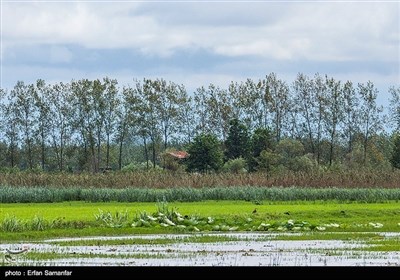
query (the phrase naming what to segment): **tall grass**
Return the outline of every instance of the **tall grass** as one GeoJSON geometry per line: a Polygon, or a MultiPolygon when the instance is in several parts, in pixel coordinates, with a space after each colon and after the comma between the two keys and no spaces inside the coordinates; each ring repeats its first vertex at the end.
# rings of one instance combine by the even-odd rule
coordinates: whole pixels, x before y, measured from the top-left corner
{"type": "Polygon", "coordinates": [[[51,202],[74,201],[103,202],[115,201],[120,202],[150,202],[165,201],[172,202],[176,201],[187,202],[209,200],[233,200],[256,201],[266,200],[275,201],[287,201],[304,200],[308,201],[321,200],[353,201],[366,202],[375,202],[391,200],[400,200],[400,189],[362,188],[351,188],[347,189],[341,188],[306,188],[290,187],[286,188],[280,187],[253,187],[249,186],[241,187],[188,188],[150,189],[152,188],[127,188],[121,189],[99,188],[60,188],[38,187],[34,188],[28,187],[16,187],[4,186],[0,188],[0,203],[30,203],[51,202]]]}
{"type": "Polygon", "coordinates": [[[277,186],[288,187],[292,186],[307,187],[318,187],[373,188],[373,187],[386,188],[396,188],[400,187],[400,170],[388,171],[366,169],[364,170],[350,170],[342,171],[326,170],[304,173],[287,171],[270,174],[260,172],[256,173],[233,174],[229,173],[211,174],[173,173],[167,171],[117,172],[112,172],[105,174],[100,174],[84,173],[80,174],[64,173],[29,173],[25,172],[11,173],[0,173],[0,185],[11,186],[18,186],[35,187],[39,186],[64,187],[68,188],[73,187],[106,188],[120,188],[133,187],[140,188],[144,187],[149,188],[160,188],[183,187],[199,188],[208,187],[243,186],[257,186],[270,187],[277,186]]]}

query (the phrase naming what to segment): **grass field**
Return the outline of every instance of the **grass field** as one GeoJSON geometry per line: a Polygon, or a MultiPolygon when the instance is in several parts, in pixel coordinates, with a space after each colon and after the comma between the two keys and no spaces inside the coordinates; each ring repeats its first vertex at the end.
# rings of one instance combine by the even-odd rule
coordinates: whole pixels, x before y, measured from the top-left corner
{"type": "MultiPolygon", "coordinates": [[[[196,217],[200,222],[209,217],[216,221],[212,225],[219,224],[227,225],[238,230],[260,230],[259,226],[263,224],[284,223],[288,221],[304,221],[316,226],[321,226],[332,224],[340,225],[326,229],[333,232],[400,231],[400,203],[389,201],[382,203],[348,203],[333,201],[292,201],[288,202],[270,201],[247,202],[243,201],[203,201],[201,202],[180,202],[168,203],[168,208],[180,213],[183,216],[196,217]]],[[[0,242],[5,242],[11,240],[29,240],[56,237],[106,235],[121,235],[141,233],[152,233],[177,232],[177,228],[156,226],[146,227],[132,227],[132,223],[143,213],[155,215],[158,206],[154,203],[125,203],[109,202],[99,203],[77,202],[63,202],[61,203],[22,203],[2,204],[0,210],[0,242]],[[114,219],[123,216],[124,221],[119,227],[113,227],[103,223],[100,219],[96,220],[95,216],[100,214],[100,209],[102,213],[111,213],[114,219]],[[22,227],[16,230],[10,230],[10,220],[22,224],[29,224],[31,227],[22,227]],[[56,224],[59,226],[53,227],[41,228],[39,223],[56,224]],[[35,225],[35,231],[31,225],[35,225]]],[[[216,229],[203,222],[205,230],[210,231],[216,229]]]]}

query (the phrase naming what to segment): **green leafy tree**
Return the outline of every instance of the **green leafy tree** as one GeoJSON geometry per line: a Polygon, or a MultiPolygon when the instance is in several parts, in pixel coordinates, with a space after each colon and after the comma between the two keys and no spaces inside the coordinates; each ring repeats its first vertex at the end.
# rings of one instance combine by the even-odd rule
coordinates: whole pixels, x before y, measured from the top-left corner
{"type": "Polygon", "coordinates": [[[232,119],[230,122],[230,126],[227,138],[225,142],[226,149],[225,154],[226,159],[233,159],[241,157],[247,159],[249,155],[249,150],[250,139],[247,127],[237,119],[232,119]]]}
{"type": "Polygon", "coordinates": [[[249,171],[255,171],[258,169],[259,161],[258,159],[263,151],[271,151],[273,148],[274,143],[273,138],[272,131],[268,128],[257,128],[254,132],[251,138],[250,142],[251,152],[252,154],[250,159],[249,160],[249,171]]]}
{"type": "Polygon", "coordinates": [[[224,165],[222,169],[224,172],[228,172],[238,174],[242,173],[246,173],[247,171],[246,166],[247,168],[247,164],[246,160],[241,157],[233,159],[231,159],[227,161],[224,165]]]}
{"type": "Polygon", "coordinates": [[[222,167],[223,161],[223,155],[221,150],[220,143],[215,135],[211,134],[200,134],[194,138],[188,149],[189,156],[187,160],[187,167],[188,171],[206,172],[213,171],[218,171],[222,167]]]}
{"type": "Polygon", "coordinates": [[[257,165],[257,170],[260,170],[268,172],[272,171],[275,168],[279,165],[282,159],[280,155],[271,151],[272,150],[266,149],[268,150],[263,150],[260,154],[256,159],[257,165]]]}
{"type": "Polygon", "coordinates": [[[291,139],[282,139],[277,145],[275,149],[275,152],[282,156],[284,162],[290,161],[289,160],[299,156],[302,156],[305,152],[303,144],[300,141],[291,139]]]}

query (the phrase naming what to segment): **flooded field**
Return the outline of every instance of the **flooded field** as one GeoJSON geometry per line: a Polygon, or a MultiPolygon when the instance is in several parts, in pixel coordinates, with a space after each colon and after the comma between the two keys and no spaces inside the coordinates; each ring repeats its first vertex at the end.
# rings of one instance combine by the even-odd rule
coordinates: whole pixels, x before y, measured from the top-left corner
{"type": "MultiPolygon", "coordinates": [[[[70,238],[46,240],[42,242],[26,244],[0,244],[0,248],[3,264],[7,265],[66,266],[400,266],[400,251],[382,252],[367,249],[372,247],[363,240],[346,241],[342,240],[279,240],[289,234],[257,233],[234,233],[224,234],[197,234],[140,235],[109,237],[70,238]]],[[[400,233],[376,233],[382,239],[398,238],[400,233]]],[[[293,232],[290,236],[296,236],[293,232]]]]}

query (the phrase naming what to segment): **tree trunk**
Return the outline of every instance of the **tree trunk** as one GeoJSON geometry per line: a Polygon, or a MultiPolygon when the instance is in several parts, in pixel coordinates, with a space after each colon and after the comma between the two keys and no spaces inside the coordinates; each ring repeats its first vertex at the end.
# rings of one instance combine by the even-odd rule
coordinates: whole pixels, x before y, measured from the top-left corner
{"type": "Polygon", "coordinates": [[[64,157],[63,153],[64,149],[64,133],[62,130],[61,134],[60,145],[60,162],[59,169],[60,167],[60,172],[62,172],[64,168],[64,157]]]}
{"type": "Polygon", "coordinates": [[[146,138],[147,137],[143,136],[144,148],[146,163],[146,167],[148,171],[149,167],[149,163],[148,165],[149,159],[149,158],[147,146],[146,138]]]}
{"type": "Polygon", "coordinates": [[[152,144],[152,155],[153,167],[155,170],[156,166],[156,151],[155,146],[155,142],[153,139],[152,144]]]}
{"type": "Polygon", "coordinates": [[[107,133],[107,137],[106,150],[106,168],[110,167],[109,166],[109,158],[110,142],[110,137],[109,133],[107,133]]]}
{"type": "Polygon", "coordinates": [[[330,147],[329,162],[329,166],[332,166],[333,157],[334,147],[334,136],[335,132],[334,131],[331,135],[330,147]]]}
{"type": "Polygon", "coordinates": [[[29,169],[31,169],[32,171],[33,167],[33,163],[32,154],[31,143],[30,139],[27,140],[28,150],[28,157],[29,169]]]}
{"type": "Polygon", "coordinates": [[[45,144],[44,135],[44,131],[45,130],[41,129],[41,160],[42,170],[45,170],[45,144]]]}
{"type": "Polygon", "coordinates": [[[11,168],[13,168],[15,164],[15,157],[14,144],[12,141],[10,144],[10,152],[11,168]]]}
{"type": "Polygon", "coordinates": [[[97,149],[96,166],[96,172],[98,172],[100,167],[100,160],[101,156],[100,158],[101,150],[101,136],[100,132],[98,132],[97,139],[97,149]]]}

